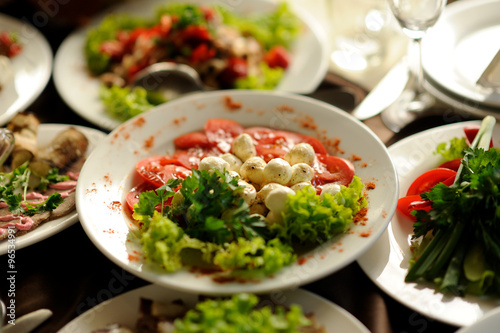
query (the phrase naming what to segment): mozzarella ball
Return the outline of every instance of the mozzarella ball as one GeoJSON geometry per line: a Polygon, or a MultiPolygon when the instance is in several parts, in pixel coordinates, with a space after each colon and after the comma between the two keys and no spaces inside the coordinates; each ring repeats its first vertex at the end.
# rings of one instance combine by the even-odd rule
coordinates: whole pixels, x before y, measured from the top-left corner
{"type": "Polygon", "coordinates": [[[314,149],[310,144],[306,143],[300,143],[292,147],[290,151],[285,154],[284,159],[289,162],[290,165],[294,165],[298,163],[305,163],[309,165],[313,165],[315,157],[315,153],[314,149]]]}
{"type": "Polygon", "coordinates": [[[209,171],[213,169],[215,169],[221,172],[224,172],[225,170],[229,170],[230,166],[228,162],[227,162],[223,159],[219,157],[213,156],[209,156],[202,159],[199,165],[199,169],[200,171],[205,170],[209,171]]]}
{"type": "Polygon", "coordinates": [[[240,168],[242,164],[242,161],[236,156],[232,154],[228,153],[227,153],[220,156],[219,157],[226,161],[229,165],[229,167],[228,171],[233,171],[239,173],[240,168]]]}
{"type": "Polygon", "coordinates": [[[276,183],[284,185],[287,185],[291,178],[292,174],[292,170],[290,164],[286,161],[280,158],[274,158],[268,162],[264,169],[264,178],[266,183],[276,183]]]}
{"type": "Polygon", "coordinates": [[[283,217],[282,217],[280,212],[269,211],[269,212],[266,216],[266,221],[268,224],[269,225],[278,224],[282,224],[283,220],[283,217]]]}
{"type": "Polygon", "coordinates": [[[232,152],[243,162],[252,157],[256,156],[256,149],[253,143],[253,141],[250,135],[246,133],[242,133],[237,137],[234,140],[232,144],[232,152]]]}
{"type": "Polygon", "coordinates": [[[250,182],[254,184],[262,184],[264,181],[264,170],[266,163],[262,158],[258,157],[251,157],[245,161],[242,165],[240,169],[240,173],[241,177],[250,182]]]}
{"type": "Polygon", "coordinates": [[[257,200],[261,202],[264,202],[268,194],[275,189],[282,188],[286,187],[282,185],[277,183],[269,183],[265,185],[258,191],[257,196],[257,200]]]}
{"type": "Polygon", "coordinates": [[[245,181],[240,179],[239,181],[238,179],[238,185],[240,186],[244,186],[244,189],[242,193],[241,191],[241,196],[249,206],[255,201],[257,194],[255,187],[245,181]]]}
{"type": "Polygon", "coordinates": [[[297,192],[301,190],[306,187],[310,187],[313,188],[311,183],[309,182],[300,182],[296,184],[295,184],[290,187],[294,192],[297,192]]]}
{"type": "Polygon", "coordinates": [[[291,168],[292,173],[290,181],[290,185],[292,185],[303,182],[309,182],[313,179],[314,175],[314,171],[311,166],[305,163],[296,163],[298,164],[294,164],[291,168]]]}
{"type": "Polygon", "coordinates": [[[271,191],[267,196],[265,200],[265,204],[267,208],[271,211],[277,212],[278,213],[283,211],[285,207],[285,204],[288,199],[290,195],[295,195],[295,192],[291,189],[287,187],[278,188],[271,191]]]}
{"type": "Polygon", "coordinates": [[[341,188],[341,186],[340,185],[331,183],[332,184],[324,184],[326,185],[322,186],[322,190],[320,196],[323,198],[327,192],[333,196],[339,192],[340,192],[341,188]]]}

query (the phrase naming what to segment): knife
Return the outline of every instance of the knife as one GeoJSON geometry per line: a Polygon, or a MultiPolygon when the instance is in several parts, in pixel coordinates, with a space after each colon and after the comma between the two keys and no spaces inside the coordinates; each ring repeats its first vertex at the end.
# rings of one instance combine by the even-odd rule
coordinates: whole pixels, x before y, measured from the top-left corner
{"type": "Polygon", "coordinates": [[[404,58],[393,67],[352,111],[351,115],[362,121],[375,116],[380,113],[395,101],[400,96],[404,89],[409,78],[409,73],[408,66],[404,58]]]}
{"type": "Polygon", "coordinates": [[[27,333],[33,330],[42,323],[52,316],[52,311],[45,309],[41,309],[34,311],[23,316],[15,320],[15,325],[11,324],[6,324],[3,328],[3,333],[27,333]]]}

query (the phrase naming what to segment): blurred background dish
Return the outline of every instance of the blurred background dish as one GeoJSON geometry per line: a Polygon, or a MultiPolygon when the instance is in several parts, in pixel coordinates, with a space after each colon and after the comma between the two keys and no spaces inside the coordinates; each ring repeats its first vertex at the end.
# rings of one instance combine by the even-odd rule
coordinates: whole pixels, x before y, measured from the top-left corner
{"type": "Polygon", "coordinates": [[[42,92],[49,81],[52,69],[53,54],[50,46],[44,36],[35,28],[28,23],[8,16],[0,13],[0,32],[14,33],[21,47],[20,52],[10,60],[10,76],[6,67],[0,69],[0,125],[4,125],[18,112],[26,110],[42,92]]]}
{"type": "MultiPolygon", "coordinates": [[[[62,43],[56,54],[54,65],[54,83],[63,100],[76,112],[85,119],[106,130],[111,130],[117,127],[121,122],[106,114],[99,98],[100,81],[91,76],[86,68],[86,63],[83,52],[83,45],[89,28],[100,23],[105,16],[111,12],[120,12],[149,17],[154,14],[154,9],[158,4],[167,2],[156,0],[150,0],[141,2],[125,2],[107,10],[94,18],[89,25],[74,32],[62,43]]],[[[325,32],[318,21],[307,13],[299,11],[292,6],[292,10],[302,22],[303,29],[292,47],[291,54],[293,61],[275,90],[306,94],[315,90],[323,79],[328,69],[328,52],[325,32]]],[[[228,7],[236,13],[245,14],[251,13],[255,14],[272,12],[277,5],[274,1],[266,0],[258,0],[259,1],[233,3],[228,7]]],[[[181,1],[184,2],[201,3],[197,1],[181,1]]]]}

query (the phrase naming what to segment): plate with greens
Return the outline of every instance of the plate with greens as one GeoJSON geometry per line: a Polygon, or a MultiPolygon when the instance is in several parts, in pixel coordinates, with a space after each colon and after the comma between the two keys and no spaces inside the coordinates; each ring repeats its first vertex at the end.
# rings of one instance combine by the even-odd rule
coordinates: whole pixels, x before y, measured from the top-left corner
{"type": "Polygon", "coordinates": [[[206,89],[254,89],[275,90],[298,93],[310,93],[319,85],[327,70],[326,36],[318,22],[290,4],[280,4],[267,0],[235,2],[225,5],[215,1],[211,3],[197,0],[189,1],[169,1],[149,0],[139,2],[129,1],[110,9],[93,19],[89,25],[71,34],[62,44],[57,52],[54,63],[54,79],[57,90],[68,105],[76,112],[89,121],[107,130],[112,130],[129,118],[173,98],[154,89],[156,81],[149,87],[152,80],[146,81],[146,88],[132,86],[133,80],[150,65],[160,62],[171,62],[190,66],[198,72],[206,89]]]}
{"type": "MultiPolygon", "coordinates": [[[[498,293],[498,275],[497,260],[486,259],[494,257],[497,244],[492,246],[484,245],[491,244],[490,236],[496,238],[495,223],[489,224],[491,210],[481,206],[481,196],[488,197],[491,190],[481,186],[491,183],[474,177],[489,177],[490,170],[498,170],[498,164],[490,169],[478,169],[479,153],[467,154],[467,166],[454,173],[448,167],[456,170],[460,163],[462,151],[475,141],[465,138],[478,129],[481,122],[475,121],[446,125],[416,134],[392,145],[389,150],[397,169],[400,183],[400,199],[398,208],[386,231],[369,251],[357,260],[366,273],[380,288],[403,304],[428,317],[455,326],[469,326],[500,304],[498,293]],[[417,222],[414,229],[414,219],[409,211],[405,198],[415,203],[417,222]],[[418,194],[419,203],[410,198],[417,187],[424,190],[425,200],[418,194]],[[432,197],[433,207],[428,214],[428,204],[432,197]],[[434,186],[435,180],[449,185],[441,184],[434,186]]],[[[499,147],[500,126],[493,123],[492,140],[494,147],[499,147]]],[[[497,149],[489,148],[488,153],[496,159],[497,149]]],[[[488,147],[491,140],[487,139],[482,145],[488,147]]],[[[499,197],[493,192],[492,198],[499,197]]],[[[490,159],[483,157],[484,163],[490,159]]]]}
{"type": "Polygon", "coordinates": [[[148,281],[185,291],[206,294],[229,294],[239,292],[266,292],[299,286],[326,276],[348,265],[372,245],[386,227],[396,207],[397,181],[394,168],[384,145],[367,127],[341,110],[310,98],[279,92],[259,92],[232,90],[199,93],[174,100],[128,121],[112,132],[83,167],[77,186],[77,205],[82,225],[92,242],[111,260],[128,271],[148,281]],[[246,150],[243,139],[252,137],[250,145],[255,147],[254,155],[243,160],[238,173],[224,158],[234,161],[246,150]],[[307,163],[304,155],[313,158],[307,163]],[[225,149],[234,153],[221,153],[225,149]]]}
{"type": "MultiPolygon", "coordinates": [[[[284,320],[291,325],[286,330],[291,332],[297,322],[300,328],[303,319],[299,314],[312,315],[317,327],[323,327],[329,332],[337,331],[357,333],[365,333],[369,332],[363,324],[353,316],[342,308],[310,292],[300,289],[281,293],[279,297],[269,297],[265,295],[258,297],[254,295],[236,295],[229,299],[201,300],[198,295],[184,293],[154,285],[149,285],[125,293],[100,304],[76,318],[61,329],[60,333],[89,332],[99,330],[114,324],[133,329],[137,325],[147,321],[150,325],[158,321],[162,323],[178,320],[177,328],[183,333],[180,323],[195,320],[193,314],[185,315],[186,311],[192,310],[196,305],[202,315],[210,313],[211,304],[221,304],[220,308],[225,310],[217,314],[211,313],[210,319],[214,321],[214,315],[219,320],[228,324],[232,328],[245,323],[250,318],[254,319],[253,325],[258,315],[260,325],[265,325],[272,333],[272,322],[280,324],[284,320]],[[150,316],[144,315],[148,311],[146,307],[141,308],[140,304],[165,305],[162,312],[169,315],[160,319],[150,316]],[[257,302],[265,308],[272,307],[281,307],[290,313],[285,320],[278,312],[272,313],[265,310],[253,310],[252,306],[257,302]],[[289,311],[294,305],[293,314],[289,311]],[[234,320],[227,320],[230,315],[234,320]],[[273,322],[270,318],[279,319],[273,322]],[[143,315],[139,320],[139,314],[143,315]]],[[[275,330],[283,333],[284,327],[275,330]]],[[[307,332],[317,332],[315,329],[307,332]]],[[[202,325],[203,320],[197,321],[202,325]]]]}

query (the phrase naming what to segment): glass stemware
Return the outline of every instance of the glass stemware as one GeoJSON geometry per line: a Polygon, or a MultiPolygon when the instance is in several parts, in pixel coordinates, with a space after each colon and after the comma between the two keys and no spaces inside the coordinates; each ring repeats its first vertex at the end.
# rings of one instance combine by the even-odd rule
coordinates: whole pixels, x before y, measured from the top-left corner
{"type": "Polygon", "coordinates": [[[391,10],[406,36],[410,37],[412,42],[410,45],[408,54],[410,71],[410,77],[406,86],[401,96],[382,113],[382,119],[388,128],[397,133],[407,124],[418,117],[418,115],[430,109],[435,102],[434,97],[424,90],[424,79],[421,55],[421,42],[427,31],[431,27],[436,23],[447,1],[445,0],[388,0],[389,6],[391,10]]]}

